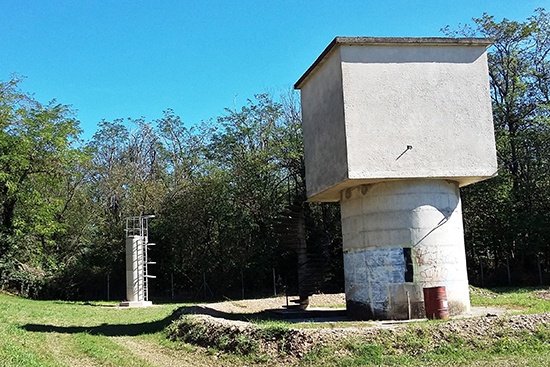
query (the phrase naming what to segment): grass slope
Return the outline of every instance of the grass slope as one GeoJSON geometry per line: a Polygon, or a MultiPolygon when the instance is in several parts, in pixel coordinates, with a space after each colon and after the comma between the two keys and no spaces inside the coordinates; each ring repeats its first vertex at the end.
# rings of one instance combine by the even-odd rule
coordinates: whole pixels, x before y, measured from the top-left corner
{"type": "MultiPolygon", "coordinates": [[[[438,345],[434,345],[433,333],[443,321],[435,321],[414,323],[401,333],[393,334],[387,338],[380,337],[377,342],[371,343],[355,338],[348,339],[338,345],[320,346],[302,359],[301,366],[398,366],[550,366],[550,325],[543,324],[535,328],[534,332],[511,330],[502,319],[487,336],[476,338],[465,338],[458,333],[447,340],[439,340],[438,345]]],[[[489,306],[521,311],[516,313],[527,314],[546,313],[550,312],[550,291],[546,288],[513,288],[483,289],[471,287],[471,306],[489,306]]],[[[476,323],[473,318],[470,323],[476,323]]]]}

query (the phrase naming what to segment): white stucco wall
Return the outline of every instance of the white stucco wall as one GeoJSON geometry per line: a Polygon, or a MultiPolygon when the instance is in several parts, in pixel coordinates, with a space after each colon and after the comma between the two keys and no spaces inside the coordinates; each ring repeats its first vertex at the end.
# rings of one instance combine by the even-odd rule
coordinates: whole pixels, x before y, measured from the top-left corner
{"type": "Polygon", "coordinates": [[[495,175],[497,170],[486,52],[487,42],[407,41],[393,40],[389,42],[382,40],[347,43],[345,38],[331,46],[297,84],[301,91],[302,100],[307,193],[311,201],[339,201],[340,190],[362,184],[402,178],[449,178],[463,186],[495,175]]]}
{"type": "Polygon", "coordinates": [[[303,121],[302,121],[304,144],[308,151],[305,155],[305,163],[308,186],[308,192],[320,192],[341,182],[346,180],[348,176],[348,169],[346,145],[346,127],[344,121],[344,108],[342,84],[342,69],[338,52],[319,66],[316,77],[303,87],[301,96],[303,121]]]}

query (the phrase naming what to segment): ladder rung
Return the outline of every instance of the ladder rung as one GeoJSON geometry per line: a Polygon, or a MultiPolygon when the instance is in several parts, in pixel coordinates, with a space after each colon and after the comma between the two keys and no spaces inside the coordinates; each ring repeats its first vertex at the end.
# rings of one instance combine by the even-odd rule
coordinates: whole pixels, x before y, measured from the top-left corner
{"type": "Polygon", "coordinates": [[[145,275],[146,278],[156,278],[156,276],[150,275],[145,275]]]}
{"type": "Polygon", "coordinates": [[[153,243],[148,243],[145,245],[150,246],[154,246],[157,244],[153,243]]]}
{"type": "Polygon", "coordinates": [[[155,262],[147,262],[147,264],[152,264],[153,265],[157,263],[155,262]]]}

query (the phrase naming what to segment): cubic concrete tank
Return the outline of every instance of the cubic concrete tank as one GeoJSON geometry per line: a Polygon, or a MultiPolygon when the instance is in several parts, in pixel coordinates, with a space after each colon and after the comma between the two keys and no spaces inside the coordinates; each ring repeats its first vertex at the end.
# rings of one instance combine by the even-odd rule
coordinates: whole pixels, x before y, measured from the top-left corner
{"type": "Polygon", "coordinates": [[[497,174],[497,167],[486,50],[492,42],[485,39],[337,37],[323,52],[294,86],[301,91],[307,195],[310,201],[339,201],[341,206],[345,281],[348,315],[355,319],[402,319],[424,316],[423,288],[445,286],[451,315],[468,312],[470,308],[459,187],[492,177],[497,174]]]}

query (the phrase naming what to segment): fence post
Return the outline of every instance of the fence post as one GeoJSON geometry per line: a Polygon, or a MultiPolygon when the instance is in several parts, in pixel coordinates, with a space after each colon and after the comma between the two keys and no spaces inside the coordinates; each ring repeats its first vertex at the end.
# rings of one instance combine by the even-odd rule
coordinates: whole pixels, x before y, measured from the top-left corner
{"type": "Polygon", "coordinates": [[[241,269],[241,299],[243,299],[244,301],[245,295],[244,278],[244,273],[242,267],[241,269]]]}
{"type": "Polygon", "coordinates": [[[273,280],[273,286],[274,296],[277,296],[276,285],[276,275],[275,268],[272,268],[273,280]]]}
{"type": "Polygon", "coordinates": [[[539,275],[539,282],[542,287],[543,284],[543,277],[541,265],[541,262],[539,254],[537,254],[537,263],[539,275]]]}
{"type": "Polygon", "coordinates": [[[173,301],[174,297],[174,283],[173,272],[171,272],[171,298],[173,301]]]}
{"type": "Polygon", "coordinates": [[[481,282],[481,286],[484,287],[484,279],[483,262],[483,258],[480,258],[480,268],[481,282]]]}
{"type": "Polygon", "coordinates": [[[510,270],[509,259],[507,255],[506,260],[507,271],[508,279],[508,285],[511,286],[511,272],[510,270]]]}
{"type": "Polygon", "coordinates": [[[204,271],[203,273],[203,284],[204,298],[206,301],[207,297],[207,289],[206,276],[204,271]]]}

